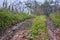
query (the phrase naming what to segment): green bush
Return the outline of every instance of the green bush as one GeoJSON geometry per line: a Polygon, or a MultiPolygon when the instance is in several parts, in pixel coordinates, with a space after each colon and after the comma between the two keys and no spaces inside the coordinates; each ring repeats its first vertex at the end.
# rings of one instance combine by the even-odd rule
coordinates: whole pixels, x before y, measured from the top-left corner
{"type": "Polygon", "coordinates": [[[33,22],[31,30],[32,30],[31,35],[34,36],[39,35],[46,40],[48,38],[47,33],[46,35],[47,30],[45,22],[46,20],[46,16],[44,15],[40,15],[42,16],[38,16],[31,22],[33,22]]]}
{"type": "Polygon", "coordinates": [[[30,17],[31,16],[25,13],[14,13],[6,9],[0,9],[0,30],[2,30],[9,27],[14,24],[15,24],[21,20],[25,19],[30,17]]]}
{"type": "Polygon", "coordinates": [[[60,25],[60,14],[50,14],[50,16],[56,26],[59,27],[60,25]]]}

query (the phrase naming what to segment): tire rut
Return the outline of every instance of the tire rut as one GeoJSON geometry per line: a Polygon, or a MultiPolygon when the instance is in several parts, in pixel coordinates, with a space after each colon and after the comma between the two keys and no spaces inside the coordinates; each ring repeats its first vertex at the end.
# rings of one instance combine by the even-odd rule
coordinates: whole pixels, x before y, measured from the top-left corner
{"type": "Polygon", "coordinates": [[[47,19],[46,26],[47,24],[47,31],[49,36],[49,40],[60,40],[60,28],[56,28],[53,22],[50,18],[49,16],[47,19]]]}
{"type": "MultiPolygon", "coordinates": [[[[6,30],[5,31],[2,35],[1,33],[0,40],[7,40],[13,36],[14,36],[14,34],[18,31],[16,30],[21,30],[22,29],[23,30],[29,27],[23,26],[25,22],[30,22],[31,22],[33,18],[28,18],[30,19],[27,19],[19,23],[18,23],[10,28],[6,30]]],[[[31,24],[32,23],[30,23],[30,24],[31,24]]]]}

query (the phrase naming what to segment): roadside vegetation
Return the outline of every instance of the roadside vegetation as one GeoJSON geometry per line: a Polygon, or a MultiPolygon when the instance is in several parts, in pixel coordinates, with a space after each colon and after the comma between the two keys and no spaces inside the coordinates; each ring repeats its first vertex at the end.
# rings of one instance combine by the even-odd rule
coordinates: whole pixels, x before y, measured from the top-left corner
{"type": "Polygon", "coordinates": [[[54,14],[50,14],[50,16],[52,20],[56,26],[57,27],[59,27],[60,25],[60,14],[56,13],[54,14]]]}
{"type": "Polygon", "coordinates": [[[39,39],[43,40],[47,40],[48,38],[46,25],[45,23],[46,21],[47,20],[45,15],[40,15],[42,16],[38,16],[32,21],[31,34],[32,38],[33,36],[32,40],[39,40],[35,37],[37,36],[42,38],[39,39]]]}
{"type": "Polygon", "coordinates": [[[29,15],[25,13],[15,13],[11,11],[10,11],[7,9],[0,9],[0,31],[4,29],[8,28],[13,25],[20,21],[30,17],[32,15],[29,15]]]}

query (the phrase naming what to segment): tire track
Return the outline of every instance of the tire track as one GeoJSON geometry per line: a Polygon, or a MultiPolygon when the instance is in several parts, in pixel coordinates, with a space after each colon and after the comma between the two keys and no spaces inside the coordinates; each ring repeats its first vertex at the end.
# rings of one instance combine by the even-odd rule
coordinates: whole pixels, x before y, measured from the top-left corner
{"type": "Polygon", "coordinates": [[[34,18],[29,18],[22,21],[23,22],[18,23],[5,31],[2,35],[1,33],[2,36],[0,36],[0,40],[7,40],[12,36],[14,35],[16,31],[22,28],[22,24],[26,22],[26,21],[30,21],[34,18]]]}
{"type": "Polygon", "coordinates": [[[53,22],[50,18],[51,17],[47,17],[47,22],[46,23],[47,27],[47,31],[50,39],[48,40],[57,40],[56,38],[56,34],[55,36],[56,33],[55,31],[56,29],[56,28],[53,22]]]}

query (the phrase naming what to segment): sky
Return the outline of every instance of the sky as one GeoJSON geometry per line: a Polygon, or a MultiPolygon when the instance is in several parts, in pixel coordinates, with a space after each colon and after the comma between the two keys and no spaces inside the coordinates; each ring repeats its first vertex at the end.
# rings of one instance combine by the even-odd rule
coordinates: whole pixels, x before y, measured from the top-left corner
{"type": "MultiPolygon", "coordinates": [[[[9,4],[10,3],[14,3],[12,2],[16,1],[18,0],[7,0],[9,4]]],[[[0,8],[2,6],[3,0],[0,0],[0,8]]],[[[45,0],[36,0],[43,3],[45,0]]],[[[22,2],[27,0],[19,0],[19,1],[23,1],[22,2]]]]}
{"type": "MultiPolygon", "coordinates": [[[[2,5],[3,1],[4,0],[0,0],[0,7],[2,5]]],[[[9,3],[16,1],[14,0],[8,0],[9,3]]],[[[44,0],[43,0],[36,0],[42,2],[43,4],[44,0]]],[[[27,1],[25,0],[19,0],[23,2],[23,1],[27,1]]]]}

